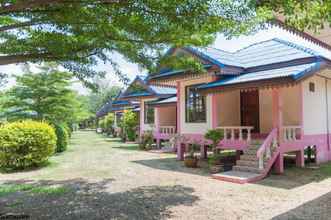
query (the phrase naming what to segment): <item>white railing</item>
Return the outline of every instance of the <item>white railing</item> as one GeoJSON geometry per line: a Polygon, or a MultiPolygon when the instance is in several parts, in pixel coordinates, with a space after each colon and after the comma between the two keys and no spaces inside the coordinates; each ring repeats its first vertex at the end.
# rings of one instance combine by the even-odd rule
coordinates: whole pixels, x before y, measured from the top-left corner
{"type": "Polygon", "coordinates": [[[222,140],[235,140],[251,142],[251,132],[252,131],[254,127],[250,126],[220,126],[222,127],[217,127],[217,129],[220,129],[224,131],[224,139],[222,140]],[[244,137],[244,134],[246,134],[246,137],[244,137]]]}
{"type": "Polygon", "coordinates": [[[300,138],[301,134],[301,126],[283,126],[282,128],[283,136],[283,140],[284,142],[289,141],[294,141],[298,139],[298,136],[300,140],[301,136],[300,138]]]}
{"type": "Polygon", "coordinates": [[[159,132],[162,134],[175,134],[176,132],[176,126],[160,126],[159,128],[159,132]]]}
{"type": "Polygon", "coordinates": [[[258,168],[261,170],[265,169],[264,168],[264,159],[265,157],[268,161],[271,157],[272,151],[277,147],[278,147],[277,139],[278,133],[276,128],[274,128],[267,137],[264,141],[260,148],[258,150],[256,155],[258,159],[258,168]]]}

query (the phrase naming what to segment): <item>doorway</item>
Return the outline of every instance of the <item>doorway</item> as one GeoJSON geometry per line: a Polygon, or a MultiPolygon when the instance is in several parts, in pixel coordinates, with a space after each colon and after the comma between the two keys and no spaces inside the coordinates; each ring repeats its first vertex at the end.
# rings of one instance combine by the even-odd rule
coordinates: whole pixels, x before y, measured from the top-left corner
{"type": "Polygon", "coordinates": [[[240,94],[240,98],[241,118],[241,126],[252,126],[255,128],[251,131],[254,133],[258,133],[260,132],[259,113],[259,91],[257,90],[253,90],[251,91],[241,91],[240,94]]]}

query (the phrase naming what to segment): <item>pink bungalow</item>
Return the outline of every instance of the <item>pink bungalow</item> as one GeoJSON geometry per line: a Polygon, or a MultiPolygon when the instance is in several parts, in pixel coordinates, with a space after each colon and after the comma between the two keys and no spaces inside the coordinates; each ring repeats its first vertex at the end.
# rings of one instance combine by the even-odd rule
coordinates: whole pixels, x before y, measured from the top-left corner
{"type": "Polygon", "coordinates": [[[120,99],[133,100],[138,100],[140,104],[140,137],[145,132],[152,131],[158,146],[160,145],[160,141],[164,140],[168,140],[177,132],[176,109],[176,88],[171,85],[150,85],[145,76],[137,76],[134,80],[129,86],[123,94],[121,94],[120,99]]]}
{"type": "MultiPolygon", "coordinates": [[[[206,68],[205,73],[196,73],[188,71],[165,71],[149,77],[149,85],[176,86],[177,90],[177,132],[188,139],[187,143],[201,141],[201,155],[206,157],[206,151],[204,135],[208,130],[216,128],[224,130],[226,135],[218,147],[222,149],[231,149],[244,152],[231,171],[214,175],[218,179],[241,183],[256,181],[266,176],[273,166],[279,173],[283,173],[283,154],[291,152],[296,153],[296,166],[304,166],[304,149],[309,146],[316,146],[316,162],[320,163],[331,160],[330,126],[331,120],[331,61],[311,50],[289,42],[278,39],[273,39],[261,42],[232,53],[212,48],[202,48],[188,47],[171,49],[167,54],[174,56],[186,54],[200,60],[206,68]]],[[[178,159],[182,159],[185,147],[182,143],[177,149],[178,159]]]]}

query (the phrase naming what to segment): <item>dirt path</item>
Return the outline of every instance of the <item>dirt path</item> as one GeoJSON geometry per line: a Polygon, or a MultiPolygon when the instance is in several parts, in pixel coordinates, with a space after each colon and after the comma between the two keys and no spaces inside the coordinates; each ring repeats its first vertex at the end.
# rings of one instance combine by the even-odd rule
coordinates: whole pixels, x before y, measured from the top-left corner
{"type": "Polygon", "coordinates": [[[311,171],[294,169],[282,176],[272,176],[256,184],[239,185],[210,179],[209,175],[200,170],[185,169],[180,162],[176,161],[175,155],[167,154],[160,154],[138,151],[134,145],[123,144],[114,140],[105,138],[92,132],[77,132],[73,137],[71,145],[68,151],[52,158],[49,166],[32,171],[8,174],[0,174],[0,182],[5,183],[28,183],[35,186],[62,187],[68,190],[55,193],[37,193],[28,191],[8,193],[0,196],[0,213],[15,213],[26,214],[32,219],[272,219],[330,219],[331,213],[331,179],[313,176],[311,171]]]}

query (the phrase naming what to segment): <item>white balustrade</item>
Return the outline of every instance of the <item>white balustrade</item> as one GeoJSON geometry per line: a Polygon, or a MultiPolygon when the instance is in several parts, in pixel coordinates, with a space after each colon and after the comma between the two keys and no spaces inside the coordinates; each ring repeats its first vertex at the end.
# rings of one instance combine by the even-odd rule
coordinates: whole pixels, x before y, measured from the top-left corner
{"type": "Polygon", "coordinates": [[[159,128],[159,132],[162,134],[175,134],[176,132],[176,126],[160,126],[159,128]]]}
{"type": "Polygon", "coordinates": [[[222,127],[217,127],[217,129],[223,130],[224,134],[224,140],[235,140],[251,142],[251,132],[252,131],[254,127],[250,126],[220,126],[222,127]],[[246,134],[246,136],[244,139],[244,135],[242,134],[246,134]]]}
{"type": "Polygon", "coordinates": [[[264,168],[264,159],[265,157],[268,161],[270,159],[274,150],[274,149],[278,147],[277,138],[277,129],[273,129],[260,147],[257,152],[258,164],[258,168],[261,170],[265,169],[264,168]]]}
{"type": "Polygon", "coordinates": [[[288,141],[293,141],[297,140],[297,137],[301,135],[301,126],[284,126],[282,127],[283,133],[283,139],[285,142],[288,141]]]}

